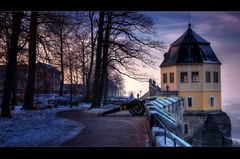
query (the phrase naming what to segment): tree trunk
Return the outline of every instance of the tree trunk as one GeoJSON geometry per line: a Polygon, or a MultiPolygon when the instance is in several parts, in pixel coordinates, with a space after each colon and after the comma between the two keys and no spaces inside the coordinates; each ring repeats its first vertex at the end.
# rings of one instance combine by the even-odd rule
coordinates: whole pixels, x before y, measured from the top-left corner
{"type": "Polygon", "coordinates": [[[100,85],[99,94],[98,103],[101,103],[103,95],[104,82],[106,84],[105,80],[106,82],[107,80],[105,79],[108,79],[107,74],[108,76],[107,72],[108,60],[108,55],[109,41],[110,31],[112,30],[110,30],[112,18],[112,13],[110,12],[108,12],[108,18],[107,25],[106,29],[105,34],[103,45],[103,53],[102,68],[102,72],[100,81],[100,85]]]}
{"type": "Polygon", "coordinates": [[[73,101],[73,86],[72,88],[73,80],[72,70],[73,72],[72,67],[72,61],[71,57],[69,57],[70,61],[69,60],[70,64],[70,87],[71,85],[70,90],[71,88],[70,93],[70,100],[71,104],[70,102],[70,106],[72,109],[73,101]]]}
{"type": "Polygon", "coordinates": [[[34,109],[33,101],[34,101],[35,80],[35,76],[36,60],[36,44],[37,26],[38,12],[31,12],[30,29],[29,49],[29,53],[28,70],[28,75],[26,88],[25,92],[23,108],[26,109],[34,109]]]}
{"type": "Polygon", "coordinates": [[[105,13],[101,11],[99,16],[98,33],[97,48],[96,53],[96,57],[95,74],[93,88],[93,99],[92,104],[90,108],[95,108],[100,106],[98,102],[99,96],[100,79],[101,71],[101,61],[102,51],[103,35],[104,16],[105,13]]]}
{"type": "Polygon", "coordinates": [[[91,26],[90,24],[91,30],[91,53],[90,64],[87,76],[86,85],[86,98],[85,96],[86,101],[89,101],[90,99],[91,86],[92,78],[91,80],[92,74],[93,65],[94,57],[94,50],[95,46],[94,37],[93,32],[94,34],[93,28],[94,30],[93,26],[94,28],[93,23],[93,16],[94,14],[90,15],[89,14],[90,20],[91,26]]]}
{"type": "Polygon", "coordinates": [[[63,64],[64,66],[63,61],[63,41],[62,32],[59,34],[61,34],[60,37],[60,56],[61,70],[61,77],[60,86],[59,95],[62,96],[63,95],[63,91],[64,79],[64,68],[63,64]]]}
{"type": "Polygon", "coordinates": [[[107,71],[107,75],[105,76],[104,83],[104,89],[103,90],[104,94],[103,92],[104,97],[103,104],[106,105],[107,104],[108,94],[108,80],[109,82],[108,75],[108,69],[107,71]]]}
{"type": "Polygon", "coordinates": [[[15,74],[14,81],[14,85],[13,89],[11,102],[12,106],[12,109],[14,109],[14,106],[17,105],[17,89],[18,77],[16,72],[15,74]]]}
{"type": "Polygon", "coordinates": [[[16,72],[16,63],[18,48],[18,43],[19,35],[21,31],[21,21],[23,16],[23,12],[13,12],[12,15],[12,31],[10,47],[8,54],[9,58],[7,66],[6,77],[4,90],[2,103],[1,108],[2,106],[1,112],[1,116],[6,117],[11,117],[10,106],[11,99],[11,95],[13,90],[14,83],[14,79],[16,72]]]}
{"type": "Polygon", "coordinates": [[[86,84],[86,77],[85,79],[86,74],[85,61],[85,53],[84,42],[82,42],[82,76],[83,74],[82,78],[82,82],[85,87],[86,84]]]}
{"type": "MultiPolygon", "coordinates": [[[[8,15],[6,15],[5,18],[5,24],[3,25],[5,25],[6,39],[6,46],[7,46],[5,50],[6,52],[7,53],[8,53],[10,48],[11,40],[11,36],[9,32],[8,23],[7,25],[8,21],[8,15]]],[[[7,54],[6,57],[5,61],[6,59],[6,65],[9,59],[9,55],[7,54]]]]}
{"type": "MultiPolygon", "coordinates": [[[[6,46],[7,46],[5,51],[8,52],[10,48],[10,44],[11,38],[9,31],[9,29],[7,26],[8,19],[7,21],[8,16],[6,14],[5,19],[5,29],[4,27],[6,34],[6,46]]],[[[17,105],[17,98],[16,100],[17,96],[17,82],[18,78],[17,80],[16,76],[17,78],[16,73],[14,79],[15,79],[12,95],[11,104],[13,105],[17,105]]],[[[7,65],[7,61],[9,60],[9,58],[8,56],[10,55],[6,55],[6,63],[7,65]]],[[[14,108],[13,106],[12,108],[14,108]]]]}

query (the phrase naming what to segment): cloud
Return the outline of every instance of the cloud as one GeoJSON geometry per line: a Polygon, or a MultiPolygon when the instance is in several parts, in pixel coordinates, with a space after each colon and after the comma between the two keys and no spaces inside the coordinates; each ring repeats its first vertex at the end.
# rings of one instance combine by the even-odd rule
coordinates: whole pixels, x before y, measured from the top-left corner
{"type": "MultiPolygon", "coordinates": [[[[240,44],[239,46],[240,38],[240,12],[140,12],[146,15],[152,17],[158,29],[158,33],[155,38],[166,43],[165,44],[169,46],[172,43],[186,31],[188,27],[189,14],[191,18],[192,29],[198,34],[211,43],[211,46],[219,59],[222,63],[222,94],[223,100],[230,97],[238,98],[239,96],[240,85],[235,83],[237,83],[240,81],[240,70],[239,72],[240,64],[240,44]]],[[[156,82],[159,82],[160,70],[158,66],[151,72],[154,78],[158,78],[156,82]]],[[[136,88],[148,91],[148,85],[146,84],[136,88]]],[[[158,55],[160,59],[159,64],[162,62],[162,58],[163,54],[162,53],[158,55]]]]}

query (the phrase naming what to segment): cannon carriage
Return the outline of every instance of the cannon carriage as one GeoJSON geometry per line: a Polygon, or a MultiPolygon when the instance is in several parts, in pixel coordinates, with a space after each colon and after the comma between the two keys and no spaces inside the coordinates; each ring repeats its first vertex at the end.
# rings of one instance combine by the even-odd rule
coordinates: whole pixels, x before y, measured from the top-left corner
{"type": "Polygon", "coordinates": [[[131,115],[136,116],[140,116],[144,115],[145,111],[145,106],[143,102],[139,100],[135,99],[129,102],[125,102],[121,104],[120,105],[120,106],[104,112],[97,114],[100,116],[105,116],[105,115],[117,112],[122,111],[128,110],[129,111],[131,115]]]}

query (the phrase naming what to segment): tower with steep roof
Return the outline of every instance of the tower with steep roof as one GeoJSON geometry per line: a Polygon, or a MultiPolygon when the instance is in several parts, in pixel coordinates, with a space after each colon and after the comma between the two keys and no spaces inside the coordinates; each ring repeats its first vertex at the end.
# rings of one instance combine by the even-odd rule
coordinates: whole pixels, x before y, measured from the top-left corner
{"type": "Polygon", "coordinates": [[[185,112],[208,112],[217,111],[221,110],[221,63],[214,52],[210,45],[210,42],[207,41],[200,36],[191,29],[191,25],[189,22],[187,31],[174,42],[170,46],[168,52],[164,54],[164,59],[160,66],[161,72],[161,84],[162,90],[177,91],[179,96],[185,99],[185,112]]]}
{"type": "MultiPolygon", "coordinates": [[[[214,113],[221,114],[221,63],[211,47],[209,42],[193,31],[189,22],[188,28],[184,34],[180,36],[177,40],[170,45],[168,52],[164,54],[164,59],[160,65],[161,91],[164,92],[164,91],[173,94],[175,91],[178,96],[184,99],[184,111],[183,116],[176,120],[180,121],[177,130],[179,135],[188,141],[195,140],[194,136],[198,131],[204,124],[206,120],[209,115],[214,113]]],[[[221,118],[217,119],[221,121],[221,118]]],[[[229,128],[229,125],[225,126],[229,128]]]]}

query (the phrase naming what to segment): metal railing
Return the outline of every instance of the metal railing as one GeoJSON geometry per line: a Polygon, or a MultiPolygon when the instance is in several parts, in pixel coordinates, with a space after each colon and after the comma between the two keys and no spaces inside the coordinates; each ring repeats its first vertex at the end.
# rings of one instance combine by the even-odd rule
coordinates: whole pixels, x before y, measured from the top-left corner
{"type": "Polygon", "coordinates": [[[161,121],[162,120],[158,119],[155,115],[155,121],[157,126],[164,129],[164,144],[168,143],[167,142],[167,137],[173,141],[174,145],[174,147],[177,147],[177,145],[180,147],[191,147],[191,145],[183,140],[179,137],[167,129],[161,121]]]}

